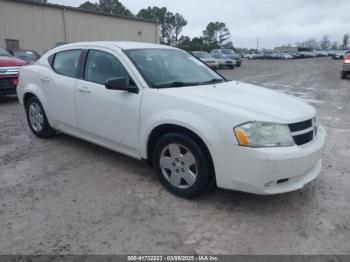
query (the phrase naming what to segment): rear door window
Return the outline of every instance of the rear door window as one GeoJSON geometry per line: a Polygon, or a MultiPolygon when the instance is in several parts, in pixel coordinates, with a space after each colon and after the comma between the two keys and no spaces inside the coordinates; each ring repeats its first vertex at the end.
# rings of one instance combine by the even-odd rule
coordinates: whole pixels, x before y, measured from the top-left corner
{"type": "Polygon", "coordinates": [[[81,52],[81,50],[70,50],[66,51],[63,51],[55,54],[55,55],[52,67],[56,73],[69,77],[75,77],[77,72],[78,65],[81,52]]]}

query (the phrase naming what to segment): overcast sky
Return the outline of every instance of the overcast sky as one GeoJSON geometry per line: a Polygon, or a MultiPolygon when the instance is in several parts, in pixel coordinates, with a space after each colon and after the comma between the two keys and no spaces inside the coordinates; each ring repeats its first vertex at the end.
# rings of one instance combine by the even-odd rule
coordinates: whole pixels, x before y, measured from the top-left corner
{"type": "MultiPolygon", "coordinates": [[[[136,13],[141,9],[150,6],[164,6],[173,12],[178,12],[183,15],[189,24],[184,28],[183,34],[193,37],[202,35],[202,32],[208,23],[212,21],[223,21],[229,27],[234,45],[240,47],[246,47],[255,48],[258,36],[260,40],[260,47],[265,47],[269,48],[285,44],[293,44],[298,41],[302,41],[312,37],[318,40],[325,34],[330,35],[332,41],[342,42],[343,35],[350,32],[350,0],[264,0],[160,0],[121,0],[122,3],[133,12],[136,13]]],[[[78,6],[85,0],[49,0],[48,2],[65,5],[78,6]]]]}

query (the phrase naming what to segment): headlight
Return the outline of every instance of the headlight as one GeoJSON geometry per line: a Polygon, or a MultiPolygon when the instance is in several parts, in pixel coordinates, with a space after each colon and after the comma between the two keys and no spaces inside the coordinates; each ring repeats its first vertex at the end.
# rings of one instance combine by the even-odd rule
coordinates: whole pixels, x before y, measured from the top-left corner
{"type": "Polygon", "coordinates": [[[291,146],[295,145],[294,141],[291,135],[288,125],[270,123],[262,122],[248,122],[234,129],[235,134],[238,141],[241,146],[254,147],[284,147],[291,146]]]}

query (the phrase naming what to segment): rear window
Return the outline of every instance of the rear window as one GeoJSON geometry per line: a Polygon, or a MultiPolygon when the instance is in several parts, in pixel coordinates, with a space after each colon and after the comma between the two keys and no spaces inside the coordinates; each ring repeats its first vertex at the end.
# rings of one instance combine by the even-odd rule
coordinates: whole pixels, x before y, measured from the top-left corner
{"type": "Polygon", "coordinates": [[[54,60],[52,66],[55,72],[62,75],[69,77],[75,77],[77,72],[78,65],[81,52],[81,50],[69,50],[67,51],[63,51],[55,54],[54,60]]]}

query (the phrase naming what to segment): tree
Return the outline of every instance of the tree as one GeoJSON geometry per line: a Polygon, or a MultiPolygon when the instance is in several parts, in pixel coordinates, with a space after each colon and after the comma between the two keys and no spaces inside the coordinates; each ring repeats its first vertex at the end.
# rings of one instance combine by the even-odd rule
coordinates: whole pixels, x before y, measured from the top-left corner
{"type": "Polygon", "coordinates": [[[99,7],[98,4],[93,3],[89,1],[86,2],[82,4],[81,4],[79,8],[80,8],[93,11],[99,11],[99,7]]]}
{"type": "Polygon", "coordinates": [[[209,43],[217,43],[217,37],[216,32],[217,34],[217,28],[216,23],[212,22],[211,22],[207,25],[206,29],[203,32],[204,37],[208,42],[209,43]]]}
{"type": "Polygon", "coordinates": [[[106,13],[114,14],[128,16],[134,16],[130,10],[128,9],[121,3],[117,0],[100,0],[99,3],[94,4],[89,1],[86,2],[79,6],[79,8],[81,8],[89,10],[98,11],[106,13]]]}
{"type": "Polygon", "coordinates": [[[218,41],[221,47],[228,39],[230,39],[231,36],[229,30],[226,26],[225,23],[219,23],[218,26],[218,41]]]}
{"type": "Polygon", "coordinates": [[[157,7],[149,7],[146,9],[141,9],[137,15],[137,16],[141,18],[155,20],[160,26],[160,39],[161,43],[166,44],[170,44],[174,42],[177,43],[179,38],[179,36],[182,31],[183,27],[187,25],[187,21],[185,20],[183,16],[178,13],[174,14],[170,12],[164,7],[161,8],[157,7]]]}
{"type": "Polygon", "coordinates": [[[179,48],[186,50],[190,50],[191,44],[191,38],[187,36],[181,36],[178,41],[177,46],[179,48]]]}
{"type": "Polygon", "coordinates": [[[225,23],[221,22],[212,22],[208,24],[206,28],[203,32],[204,37],[205,37],[210,44],[218,44],[221,46],[223,46],[226,41],[230,39],[230,33],[225,23]]]}
{"type": "Polygon", "coordinates": [[[129,16],[133,16],[132,12],[128,9],[121,3],[117,0],[100,0],[99,3],[99,8],[102,12],[114,14],[129,16]]]}
{"type": "Polygon", "coordinates": [[[234,48],[233,43],[232,41],[227,41],[223,46],[224,48],[229,49],[233,49],[234,48]]]}
{"type": "Polygon", "coordinates": [[[343,38],[343,46],[344,48],[347,47],[347,46],[349,42],[349,35],[347,34],[345,34],[343,38]]]}
{"type": "Polygon", "coordinates": [[[324,35],[320,42],[320,46],[322,50],[326,51],[330,49],[331,47],[331,43],[329,37],[329,35],[324,35]]]}
{"type": "Polygon", "coordinates": [[[174,16],[174,21],[173,25],[175,37],[175,42],[176,46],[178,42],[178,38],[183,29],[187,24],[188,23],[183,16],[178,13],[177,12],[174,16]]]}
{"type": "Polygon", "coordinates": [[[334,41],[331,47],[331,50],[337,50],[338,48],[338,44],[335,40],[335,43],[334,41]]]}
{"type": "Polygon", "coordinates": [[[163,43],[165,42],[166,34],[166,16],[168,11],[167,10],[165,7],[161,8],[157,7],[149,7],[146,9],[141,9],[137,15],[140,18],[153,20],[157,22],[160,26],[160,42],[163,43]]]}
{"type": "Polygon", "coordinates": [[[299,43],[298,41],[297,45],[298,47],[309,48],[315,50],[319,50],[320,48],[319,44],[318,43],[315,39],[311,38],[311,39],[304,41],[299,43]]]}
{"type": "Polygon", "coordinates": [[[178,43],[177,47],[183,49],[187,51],[210,51],[213,49],[219,48],[220,47],[216,44],[211,44],[203,37],[194,37],[193,39],[189,39],[191,38],[187,36],[181,36],[178,42],[178,43]]]}

